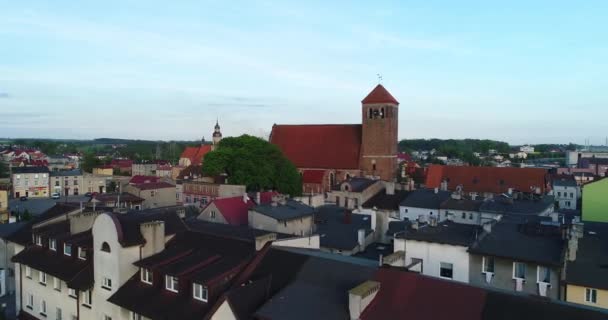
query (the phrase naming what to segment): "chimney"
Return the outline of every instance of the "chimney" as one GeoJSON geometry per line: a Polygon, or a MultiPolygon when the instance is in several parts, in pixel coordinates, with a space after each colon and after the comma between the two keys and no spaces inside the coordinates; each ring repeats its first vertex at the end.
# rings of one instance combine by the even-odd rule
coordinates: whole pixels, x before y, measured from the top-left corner
{"type": "Polygon", "coordinates": [[[477,193],[472,193],[471,196],[471,200],[475,201],[477,198],[477,193]]]}
{"type": "Polygon", "coordinates": [[[437,194],[439,193],[439,188],[434,188],[434,193],[437,194]]]}
{"type": "Polygon", "coordinates": [[[493,222],[491,221],[486,223],[485,223],[482,225],[484,232],[489,233],[491,233],[492,229],[493,222]]]}
{"type": "Polygon", "coordinates": [[[243,202],[246,203],[247,203],[249,199],[246,192],[244,193],[243,194],[243,202]]]}
{"type": "Polygon", "coordinates": [[[372,281],[367,281],[352,289],[348,291],[349,299],[349,311],[351,320],[358,320],[363,312],[369,305],[373,300],[380,289],[380,282],[372,281]]]}
{"type": "Polygon", "coordinates": [[[448,187],[448,182],[445,180],[444,179],[441,183],[441,190],[443,191],[447,191],[448,187]]]}
{"type": "Polygon", "coordinates": [[[365,229],[359,229],[358,232],[358,243],[360,247],[360,250],[363,251],[365,247],[365,229]]]}
{"type": "Polygon", "coordinates": [[[508,194],[511,196],[513,193],[513,188],[508,188],[508,194]]]}
{"type": "Polygon", "coordinates": [[[414,230],[418,230],[419,226],[419,225],[418,221],[413,221],[411,225],[412,229],[414,230]]]}
{"type": "Polygon", "coordinates": [[[429,219],[429,226],[434,227],[438,226],[437,225],[437,218],[433,216],[430,216],[429,219]]]}
{"type": "Polygon", "coordinates": [[[260,192],[256,192],[256,204],[260,205],[261,203],[261,194],[260,192]]]}
{"type": "Polygon", "coordinates": [[[385,186],[386,194],[389,195],[394,195],[395,193],[395,183],[393,182],[384,182],[385,186]]]}

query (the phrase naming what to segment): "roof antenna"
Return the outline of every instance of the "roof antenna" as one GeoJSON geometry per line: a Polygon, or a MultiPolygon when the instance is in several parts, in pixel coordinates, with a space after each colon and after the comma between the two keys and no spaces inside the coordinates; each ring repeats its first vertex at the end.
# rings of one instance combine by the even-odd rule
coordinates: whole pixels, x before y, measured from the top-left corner
{"type": "Polygon", "coordinates": [[[378,80],[378,84],[382,84],[383,77],[382,76],[380,73],[377,73],[378,80]]]}

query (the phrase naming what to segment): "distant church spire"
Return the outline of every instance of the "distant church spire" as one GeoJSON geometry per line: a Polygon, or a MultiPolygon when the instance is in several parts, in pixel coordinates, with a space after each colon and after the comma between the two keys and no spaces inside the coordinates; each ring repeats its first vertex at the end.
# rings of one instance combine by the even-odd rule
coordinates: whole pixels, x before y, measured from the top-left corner
{"type": "Polygon", "coordinates": [[[216,119],[216,124],[214,128],[213,139],[213,145],[215,145],[219,144],[219,143],[222,138],[222,134],[220,130],[219,121],[219,119],[216,119]]]}

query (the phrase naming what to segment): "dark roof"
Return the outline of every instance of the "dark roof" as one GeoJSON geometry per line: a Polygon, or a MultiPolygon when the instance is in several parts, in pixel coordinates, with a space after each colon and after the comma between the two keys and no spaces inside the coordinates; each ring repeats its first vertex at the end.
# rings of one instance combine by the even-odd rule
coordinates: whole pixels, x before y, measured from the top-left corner
{"type": "MultiPolygon", "coordinates": [[[[251,241],[255,241],[256,237],[268,234],[273,232],[251,228],[247,226],[236,226],[225,224],[209,222],[192,218],[194,219],[187,219],[185,223],[189,231],[199,232],[231,238],[251,241]]],[[[277,238],[290,237],[294,237],[291,235],[277,234],[277,238]]]]}
{"type": "Polygon", "coordinates": [[[521,223],[517,219],[504,218],[494,225],[489,234],[485,234],[474,244],[469,248],[469,252],[475,254],[488,255],[515,260],[536,263],[543,265],[560,266],[561,262],[564,245],[559,227],[553,225],[542,219],[536,219],[527,223],[521,223]]]}
{"type": "Polygon", "coordinates": [[[178,215],[176,211],[181,210],[177,207],[171,207],[164,210],[144,210],[125,214],[107,213],[113,216],[115,221],[118,222],[117,227],[120,228],[119,233],[119,241],[123,247],[127,247],[142,244],[146,241],[141,234],[140,230],[140,226],[142,223],[154,221],[163,221],[165,225],[165,235],[173,235],[185,230],[187,230],[183,222],[178,215]]]}
{"type": "Polygon", "coordinates": [[[50,176],[76,176],[83,175],[83,174],[81,169],[74,169],[72,170],[56,171],[52,171],[50,174],[50,176]]]}
{"type": "Polygon", "coordinates": [[[576,181],[572,175],[558,175],[553,177],[552,181],[554,186],[563,186],[574,187],[578,186],[576,181]]]}
{"type": "Polygon", "coordinates": [[[133,186],[136,188],[140,190],[152,190],[170,188],[175,188],[175,185],[165,182],[151,182],[147,183],[141,183],[133,186]]]}
{"type": "Polygon", "coordinates": [[[56,203],[55,205],[46,211],[36,216],[31,220],[22,224],[18,227],[9,235],[4,238],[8,241],[19,244],[24,245],[30,244],[32,241],[32,228],[34,225],[44,221],[75,211],[79,209],[79,204],[71,203],[56,203]]]}
{"type": "Polygon", "coordinates": [[[272,276],[268,276],[259,280],[244,284],[230,291],[226,295],[226,299],[235,315],[238,320],[243,320],[250,319],[250,316],[261,306],[266,302],[269,297],[269,293],[272,276]]]}
{"type": "Polygon", "coordinates": [[[383,190],[375,195],[367,201],[361,206],[364,208],[376,208],[382,210],[389,210],[398,211],[400,203],[412,192],[400,190],[396,190],[393,194],[390,195],[386,193],[386,190],[383,190]]]}
{"type": "MultiPolygon", "coordinates": [[[[101,194],[98,194],[93,197],[92,197],[90,201],[96,200],[100,202],[116,202],[118,199],[119,193],[105,193],[101,194]]],[[[120,194],[120,198],[121,202],[142,202],[146,200],[142,198],[127,192],[123,192],[121,193],[120,194]]]]}
{"type": "Polygon", "coordinates": [[[575,261],[568,261],[566,269],[566,282],[577,285],[608,290],[608,224],[602,223],[584,222],[584,234],[582,238],[578,240],[578,247],[575,261]]]}
{"type": "Polygon", "coordinates": [[[18,231],[26,225],[28,223],[27,222],[23,222],[8,223],[0,224],[0,238],[5,239],[10,236],[14,233],[18,231]]]}
{"type": "Polygon", "coordinates": [[[255,313],[256,317],[267,319],[283,319],[288,315],[288,319],[349,319],[348,296],[347,291],[373,276],[376,268],[359,265],[341,261],[277,250],[271,250],[262,262],[265,267],[260,268],[261,274],[271,275],[273,284],[271,290],[279,286],[280,290],[255,313]],[[264,268],[269,266],[271,270],[264,268]]]}
{"type": "Polygon", "coordinates": [[[12,168],[12,173],[15,174],[21,174],[40,173],[48,173],[50,172],[48,168],[49,167],[44,167],[39,166],[35,167],[16,167],[12,168]]]}
{"type": "Polygon", "coordinates": [[[347,180],[343,182],[342,183],[342,184],[347,183],[351,186],[349,191],[354,192],[362,192],[377,182],[379,181],[366,178],[358,177],[352,177],[347,180]]]}
{"type": "Polygon", "coordinates": [[[315,217],[316,231],[320,236],[320,246],[323,248],[328,248],[342,250],[351,250],[358,246],[358,230],[364,229],[366,236],[372,233],[371,224],[371,218],[369,215],[353,214],[348,210],[334,205],[326,205],[318,208],[315,217]]]}
{"type": "Polygon", "coordinates": [[[477,236],[481,234],[481,226],[466,224],[461,224],[450,221],[444,221],[436,224],[438,226],[431,226],[427,224],[418,226],[418,229],[414,229],[410,225],[406,231],[406,232],[399,234],[395,237],[404,239],[452,245],[463,246],[469,246],[474,242],[477,236]]]}
{"type": "Polygon", "coordinates": [[[391,237],[395,235],[395,233],[400,233],[406,231],[406,230],[410,224],[410,222],[408,221],[390,221],[388,225],[388,228],[386,232],[386,235],[391,236],[391,237]]]}
{"type": "Polygon", "coordinates": [[[480,211],[480,208],[484,201],[478,200],[473,200],[464,198],[460,199],[455,199],[450,197],[441,204],[440,209],[447,209],[465,211],[472,211],[476,212],[480,211]]]}
{"type": "Polygon", "coordinates": [[[420,189],[412,192],[401,202],[400,206],[422,208],[435,208],[439,209],[440,205],[451,196],[451,192],[439,190],[436,194],[434,189],[420,189]]]}
{"type": "Polygon", "coordinates": [[[285,204],[278,203],[274,207],[272,203],[268,204],[264,204],[255,206],[253,210],[259,213],[280,221],[290,220],[313,215],[315,210],[314,208],[294,200],[288,199],[285,204]]]}
{"type": "Polygon", "coordinates": [[[536,198],[534,200],[524,199],[515,199],[501,195],[498,197],[484,201],[480,208],[480,211],[485,212],[503,214],[537,215],[547,210],[554,205],[555,199],[553,196],[545,195],[540,199],[536,198]]]}

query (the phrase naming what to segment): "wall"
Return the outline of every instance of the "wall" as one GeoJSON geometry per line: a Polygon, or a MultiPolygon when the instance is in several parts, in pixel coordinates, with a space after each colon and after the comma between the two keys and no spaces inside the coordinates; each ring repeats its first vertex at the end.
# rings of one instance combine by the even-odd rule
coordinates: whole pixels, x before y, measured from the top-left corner
{"type": "Polygon", "coordinates": [[[31,173],[25,174],[21,173],[12,175],[13,192],[15,198],[25,196],[27,191],[28,197],[33,198],[45,198],[50,196],[49,189],[49,173],[31,173]]]}
{"type": "Polygon", "coordinates": [[[423,222],[430,216],[438,217],[440,209],[438,208],[433,209],[429,208],[425,208],[407,207],[400,206],[400,218],[402,221],[405,217],[411,220],[415,220],[421,217],[423,222]]]}
{"type": "Polygon", "coordinates": [[[133,164],[132,166],[132,170],[131,175],[134,176],[138,175],[149,176],[154,176],[156,175],[156,171],[157,165],[155,164],[133,164]]]}
{"type": "Polygon", "coordinates": [[[401,251],[405,252],[406,264],[410,264],[412,258],[423,259],[423,274],[435,277],[440,277],[440,262],[453,263],[453,280],[466,283],[469,283],[469,256],[467,251],[467,247],[442,244],[411,240],[399,239],[395,239],[394,244],[394,252],[401,251]]]}
{"type": "MultiPolygon", "coordinates": [[[[381,181],[377,181],[377,182],[367,188],[362,192],[354,192],[343,190],[336,190],[332,191],[329,197],[331,201],[336,202],[336,205],[350,209],[354,209],[359,207],[368,200],[375,195],[384,189],[384,185],[381,181]]],[[[343,184],[347,184],[346,180],[343,184]]],[[[340,188],[343,188],[342,184],[340,188]]]]}
{"type": "Polygon", "coordinates": [[[305,204],[316,208],[320,206],[325,205],[325,198],[323,194],[316,194],[314,195],[297,197],[293,197],[294,200],[297,201],[301,202],[305,204]]]}
{"type": "Polygon", "coordinates": [[[552,193],[556,200],[559,204],[559,209],[569,209],[573,210],[577,209],[577,201],[579,196],[579,192],[580,192],[578,187],[558,186],[554,185],[553,188],[552,193]]]}
{"type": "Polygon", "coordinates": [[[313,229],[313,216],[308,216],[287,221],[278,221],[268,216],[264,215],[250,209],[248,217],[250,227],[273,232],[303,236],[310,235],[313,229]]]}
{"type": "Polygon", "coordinates": [[[221,213],[219,209],[216,206],[213,202],[204,208],[202,212],[198,215],[197,219],[215,223],[228,224],[228,222],[221,213]],[[215,212],[215,218],[211,217],[211,212],[215,212]]]}
{"type": "Polygon", "coordinates": [[[582,192],[582,221],[608,222],[608,212],[604,209],[608,207],[608,197],[605,196],[608,194],[608,179],[604,179],[591,183],[584,186],[582,192]]]}
{"type": "Polygon", "coordinates": [[[595,307],[603,308],[608,310],[608,290],[597,289],[597,303],[595,304],[585,301],[586,287],[577,286],[568,284],[567,287],[566,300],[569,302],[595,307]]]}
{"type": "Polygon", "coordinates": [[[113,174],[113,168],[93,168],[92,173],[92,174],[97,175],[112,176],[113,174]]]}
{"type": "Polygon", "coordinates": [[[84,184],[84,180],[82,175],[76,175],[72,176],[50,176],[50,193],[58,193],[62,196],[66,196],[66,188],[68,188],[68,195],[77,195],[86,193],[84,184]]]}
{"type": "Polygon", "coordinates": [[[242,196],[245,192],[246,194],[246,187],[243,185],[236,185],[220,184],[219,187],[217,196],[222,198],[225,197],[231,197],[242,196]]]}
{"type": "Polygon", "coordinates": [[[14,277],[15,269],[15,264],[10,260],[15,254],[15,244],[2,239],[0,242],[0,269],[4,269],[5,283],[5,293],[11,293],[15,291],[15,275],[14,277]]]}
{"type": "MultiPolygon", "coordinates": [[[[489,287],[501,289],[515,292],[515,282],[513,279],[513,260],[494,257],[495,272],[490,284],[486,282],[485,274],[482,271],[482,256],[470,254],[470,282],[472,285],[489,287]]],[[[526,263],[526,277],[522,292],[538,296],[537,273],[538,264],[526,263]]],[[[547,296],[556,300],[559,295],[559,270],[554,267],[551,271],[551,286],[547,291],[547,296]]]]}
{"type": "MultiPolygon", "coordinates": [[[[22,281],[23,291],[23,310],[39,319],[55,319],[56,313],[56,309],[60,307],[62,314],[62,319],[71,319],[71,316],[77,314],[77,300],[68,295],[68,289],[65,282],[61,280],[61,288],[59,291],[54,289],[54,277],[47,274],[46,285],[39,284],[39,271],[32,269],[31,274],[31,280],[25,276],[25,266],[19,264],[15,264],[19,271],[18,273],[23,273],[22,281]],[[29,293],[33,294],[34,300],[33,309],[26,308],[29,293]],[[40,304],[43,299],[46,303],[46,317],[40,316],[40,304]]],[[[19,310],[21,297],[18,292],[16,296],[17,304],[17,310],[19,310]]]]}
{"type": "Polygon", "coordinates": [[[143,209],[151,208],[155,208],[168,206],[172,206],[177,204],[177,192],[175,187],[154,189],[152,190],[141,190],[135,186],[129,185],[124,188],[124,192],[128,192],[145,199],[143,204],[143,209]]]}
{"type": "Polygon", "coordinates": [[[107,189],[108,181],[113,177],[110,175],[100,175],[84,173],[83,178],[83,188],[82,193],[90,192],[94,192],[103,193],[107,192],[106,187],[107,189]]]}
{"type": "Polygon", "coordinates": [[[292,238],[277,240],[273,241],[272,246],[284,247],[300,248],[313,249],[320,249],[320,235],[313,235],[309,237],[304,237],[292,238]]]}
{"type": "Polygon", "coordinates": [[[474,211],[459,210],[447,209],[440,209],[440,221],[447,220],[451,220],[457,223],[464,224],[481,225],[481,213],[474,211]],[[462,217],[464,212],[464,218],[462,217]],[[449,214],[449,218],[447,217],[449,214]]]}
{"type": "Polygon", "coordinates": [[[213,315],[211,315],[210,319],[213,320],[237,320],[236,316],[234,314],[228,302],[228,300],[224,300],[223,302],[213,315]]]}
{"type": "Polygon", "coordinates": [[[364,104],[362,107],[362,136],[361,161],[360,166],[366,176],[376,176],[381,178],[382,180],[393,181],[396,174],[397,151],[398,113],[398,106],[393,104],[364,104]],[[384,118],[370,118],[369,113],[370,109],[380,109],[384,109],[384,118]],[[376,162],[376,171],[373,170],[373,163],[376,162]]]}

